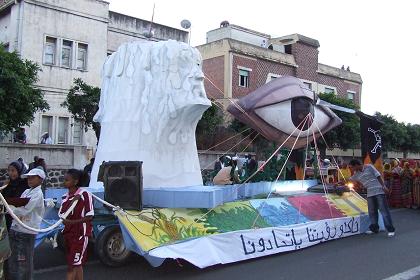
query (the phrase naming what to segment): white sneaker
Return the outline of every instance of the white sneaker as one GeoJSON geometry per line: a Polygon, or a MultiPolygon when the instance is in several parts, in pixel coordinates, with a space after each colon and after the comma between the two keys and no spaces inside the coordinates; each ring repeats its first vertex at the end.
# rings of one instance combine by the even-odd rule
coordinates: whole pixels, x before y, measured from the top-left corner
{"type": "Polygon", "coordinates": [[[388,232],[388,237],[394,237],[395,236],[395,232],[388,232]]]}
{"type": "Polygon", "coordinates": [[[369,235],[374,233],[372,232],[374,231],[369,230],[368,230],[364,233],[369,235]]]}

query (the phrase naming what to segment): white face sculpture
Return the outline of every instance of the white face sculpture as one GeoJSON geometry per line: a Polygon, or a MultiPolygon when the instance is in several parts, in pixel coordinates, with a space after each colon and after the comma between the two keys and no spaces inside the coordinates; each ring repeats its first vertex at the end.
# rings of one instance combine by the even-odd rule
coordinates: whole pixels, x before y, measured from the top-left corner
{"type": "Polygon", "coordinates": [[[211,104],[205,93],[203,81],[204,77],[201,68],[201,56],[197,50],[184,43],[172,41],[162,42],[135,42],[122,45],[115,53],[110,56],[104,65],[101,97],[98,111],[95,116],[95,120],[101,123],[101,134],[92,175],[91,185],[95,185],[99,166],[104,161],[123,161],[134,160],[143,161],[143,176],[144,188],[153,187],[172,187],[201,185],[202,181],[196,146],[195,135],[196,126],[203,113],[211,104]]]}

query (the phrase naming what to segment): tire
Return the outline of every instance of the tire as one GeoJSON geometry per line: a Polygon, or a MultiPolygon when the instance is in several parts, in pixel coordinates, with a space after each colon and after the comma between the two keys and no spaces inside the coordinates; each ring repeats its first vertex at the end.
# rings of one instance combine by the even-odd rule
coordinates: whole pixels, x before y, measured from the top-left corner
{"type": "Polygon", "coordinates": [[[60,231],[57,234],[56,243],[57,241],[57,249],[58,249],[63,252],[65,252],[65,243],[63,234],[60,229],[60,231]]]}
{"type": "Polygon", "coordinates": [[[96,239],[95,244],[95,251],[100,261],[105,265],[112,267],[118,267],[123,265],[127,262],[131,255],[131,251],[128,250],[125,246],[121,231],[119,227],[115,225],[107,227],[101,231],[96,239]]]}

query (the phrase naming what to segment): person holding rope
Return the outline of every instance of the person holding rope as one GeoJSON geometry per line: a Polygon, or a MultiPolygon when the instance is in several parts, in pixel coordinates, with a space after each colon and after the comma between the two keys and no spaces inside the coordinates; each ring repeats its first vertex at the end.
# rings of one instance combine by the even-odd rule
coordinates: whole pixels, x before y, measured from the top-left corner
{"type": "Polygon", "coordinates": [[[382,213],[385,226],[388,232],[388,237],[393,237],[395,234],[395,229],[393,225],[391,215],[389,210],[385,193],[389,192],[388,188],[386,187],[379,171],[371,164],[362,165],[359,160],[354,159],[350,161],[349,166],[354,175],[349,178],[349,181],[353,181],[360,184],[367,189],[367,197],[369,217],[371,222],[369,229],[366,233],[369,234],[379,232],[378,217],[378,210],[382,213]]]}
{"type": "MultiPolygon", "coordinates": [[[[42,183],[46,176],[43,170],[35,168],[20,177],[28,179],[28,185],[30,188],[25,190],[21,195],[19,199],[8,200],[8,203],[12,212],[23,222],[27,225],[35,229],[39,229],[44,213],[44,197],[41,188],[42,183]]],[[[10,244],[12,252],[11,256],[8,261],[8,271],[7,279],[32,279],[33,273],[33,262],[35,239],[37,232],[26,229],[15,220],[13,220],[9,234],[10,244]]]]}
{"type": "MultiPolygon", "coordinates": [[[[24,165],[19,161],[17,160],[10,163],[8,167],[7,172],[9,178],[5,185],[7,185],[5,189],[1,191],[3,195],[6,199],[10,205],[11,201],[16,199],[20,197],[25,190],[29,188],[28,184],[27,179],[21,178],[21,176],[24,172],[24,165]]],[[[6,214],[6,220],[7,230],[10,230],[11,225],[13,220],[10,215],[6,214]]],[[[19,206],[16,203],[12,205],[19,206]]]]}
{"type": "Polygon", "coordinates": [[[92,221],[94,214],[92,195],[80,187],[84,186],[89,180],[89,174],[83,171],[74,169],[69,169],[65,175],[64,180],[64,186],[68,189],[68,193],[63,197],[61,206],[58,214],[64,214],[76,200],[77,203],[74,209],[67,218],[63,220],[64,226],[63,234],[65,242],[66,258],[68,267],[67,274],[67,280],[83,280],[83,266],[87,259],[87,252],[88,238],[92,236],[92,221]]]}

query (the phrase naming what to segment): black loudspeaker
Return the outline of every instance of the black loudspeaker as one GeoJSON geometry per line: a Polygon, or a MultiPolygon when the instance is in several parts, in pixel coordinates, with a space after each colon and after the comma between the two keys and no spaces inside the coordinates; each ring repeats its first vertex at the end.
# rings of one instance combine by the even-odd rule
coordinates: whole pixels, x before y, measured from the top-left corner
{"type": "Polygon", "coordinates": [[[112,204],[128,210],[142,210],[143,177],[142,176],[142,162],[138,161],[110,161],[108,162],[103,162],[100,167],[100,171],[98,175],[98,180],[103,181],[104,185],[104,197],[106,201],[112,204]]]}

